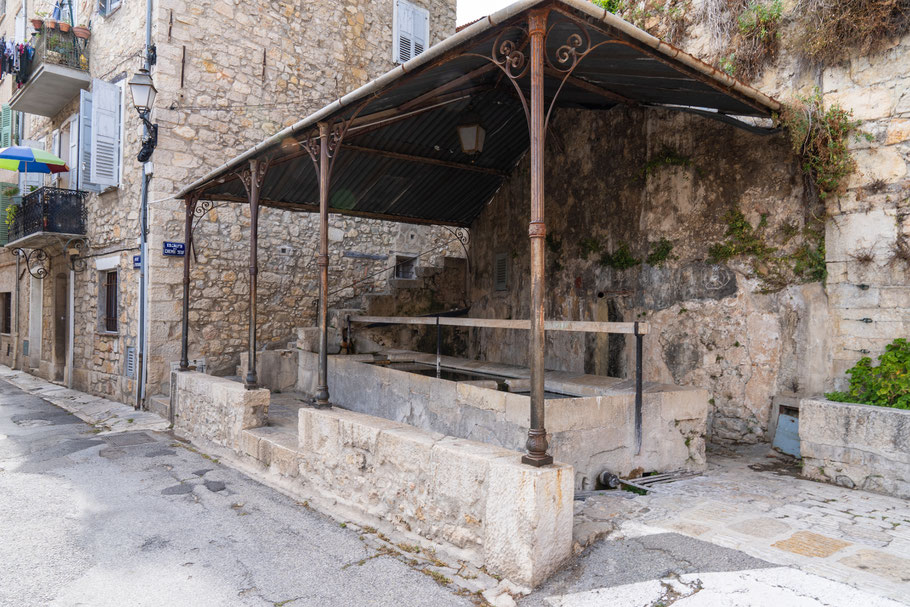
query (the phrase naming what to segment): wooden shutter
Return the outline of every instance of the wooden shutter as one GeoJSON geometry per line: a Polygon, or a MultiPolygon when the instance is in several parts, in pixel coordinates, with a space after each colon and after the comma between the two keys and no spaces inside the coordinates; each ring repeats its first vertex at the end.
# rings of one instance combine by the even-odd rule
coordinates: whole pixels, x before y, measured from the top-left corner
{"type": "Polygon", "coordinates": [[[94,78],[92,87],[91,160],[90,181],[102,187],[115,187],[119,185],[120,164],[120,146],[121,90],[119,86],[94,78]]]}
{"type": "Polygon", "coordinates": [[[0,113],[0,147],[8,147],[12,145],[13,117],[13,112],[8,104],[3,104],[0,113]]]}
{"type": "Polygon", "coordinates": [[[395,60],[400,63],[404,63],[425,51],[428,45],[429,31],[429,11],[404,0],[396,0],[395,27],[395,60]]]}
{"type": "Polygon", "coordinates": [[[8,229],[9,227],[6,222],[7,212],[7,208],[13,203],[13,199],[11,196],[7,196],[6,190],[10,188],[18,187],[17,184],[13,183],[0,182],[0,246],[5,246],[8,242],[8,229]]]}
{"type": "Polygon", "coordinates": [[[495,256],[494,261],[494,291],[504,291],[508,290],[508,264],[509,258],[507,253],[500,253],[495,256]]]}
{"type": "Polygon", "coordinates": [[[428,11],[419,7],[411,6],[412,20],[413,50],[413,56],[416,56],[424,52],[428,46],[429,16],[428,11]]]}
{"type": "Polygon", "coordinates": [[[91,181],[92,147],[92,93],[84,90],[80,92],[80,106],[78,136],[79,153],[77,167],[77,189],[95,192],[100,192],[102,187],[91,181]]]}
{"type": "Polygon", "coordinates": [[[69,123],[69,146],[67,162],[70,169],[68,176],[68,188],[73,189],[78,189],[79,161],[79,120],[78,115],[70,119],[69,123]]]}

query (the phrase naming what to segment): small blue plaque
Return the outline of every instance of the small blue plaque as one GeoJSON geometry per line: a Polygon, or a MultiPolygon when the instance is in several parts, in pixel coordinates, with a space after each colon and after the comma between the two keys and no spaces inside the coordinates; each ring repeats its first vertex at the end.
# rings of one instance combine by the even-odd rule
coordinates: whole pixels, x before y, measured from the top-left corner
{"type": "Polygon", "coordinates": [[[181,242],[171,242],[165,241],[163,244],[163,256],[179,256],[181,257],[185,255],[185,243],[181,242]]]}
{"type": "Polygon", "coordinates": [[[137,269],[141,268],[141,255],[134,255],[133,258],[133,269],[137,269]]]}

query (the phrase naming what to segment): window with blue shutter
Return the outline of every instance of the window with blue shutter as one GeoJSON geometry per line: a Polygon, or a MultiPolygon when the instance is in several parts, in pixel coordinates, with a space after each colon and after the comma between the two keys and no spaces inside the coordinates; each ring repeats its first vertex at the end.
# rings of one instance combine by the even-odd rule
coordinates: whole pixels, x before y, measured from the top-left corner
{"type": "Polygon", "coordinates": [[[406,0],[395,0],[394,31],[394,47],[393,51],[395,63],[404,63],[425,51],[428,47],[429,35],[429,13],[427,9],[417,6],[406,0]]]}

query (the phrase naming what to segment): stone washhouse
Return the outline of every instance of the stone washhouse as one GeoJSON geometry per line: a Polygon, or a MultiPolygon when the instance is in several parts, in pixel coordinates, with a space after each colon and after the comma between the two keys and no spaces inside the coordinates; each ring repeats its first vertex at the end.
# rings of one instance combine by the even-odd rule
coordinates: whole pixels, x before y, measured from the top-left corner
{"type": "Polygon", "coordinates": [[[372,525],[389,526],[527,586],[539,584],[572,554],[573,494],[653,472],[697,471],[705,467],[705,438],[754,443],[768,435],[775,422],[770,403],[788,377],[793,390],[821,391],[833,378],[826,332],[827,309],[821,284],[801,284],[772,299],[758,297],[756,281],[726,264],[708,262],[707,249],[723,237],[732,201],[749,202],[749,218],[806,228],[815,209],[788,140],[772,120],[781,103],[582,0],[526,0],[482,19],[386,74],[313,113],[183,188],[187,246],[192,245],[196,210],[217,203],[248,207],[250,220],[248,350],[241,358],[241,382],[197,373],[188,357],[191,257],[184,258],[182,360],[171,380],[170,411],[176,431],[269,470],[278,483],[332,514],[372,525]],[[264,207],[318,215],[319,320],[284,351],[257,347],[258,211],[264,207]],[[418,254],[395,259],[391,293],[329,305],[330,296],[346,291],[359,277],[330,283],[328,245],[332,224],[344,216],[443,228],[466,255],[428,268],[418,254]],[[698,150],[695,160],[672,154],[673,148],[698,150]]]}

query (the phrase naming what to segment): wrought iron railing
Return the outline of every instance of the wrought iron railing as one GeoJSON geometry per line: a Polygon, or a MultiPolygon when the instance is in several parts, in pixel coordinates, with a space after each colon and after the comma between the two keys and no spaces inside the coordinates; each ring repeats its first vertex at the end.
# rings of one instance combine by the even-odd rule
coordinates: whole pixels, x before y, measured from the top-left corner
{"type": "Polygon", "coordinates": [[[33,45],[35,50],[33,59],[30,66],[30,75],[35,72],[42,63],[46,63],[64,66],[84,71],[89,71],[89,54],[87,40],[76,37],[72,30],[65,32],[58,29],[49,29],[45,27],[33,38],[33,45]]]}
{"type": "Polygon", "coordinates": [[[49,187],[41,187],[23,197],[10,226],[9,233],[9,241],[12,242],[39,232],[47,232],[61,234],[84,235],[86,228],[86,212],[85,199],[88,193],[83,191],[49,187]]]}

